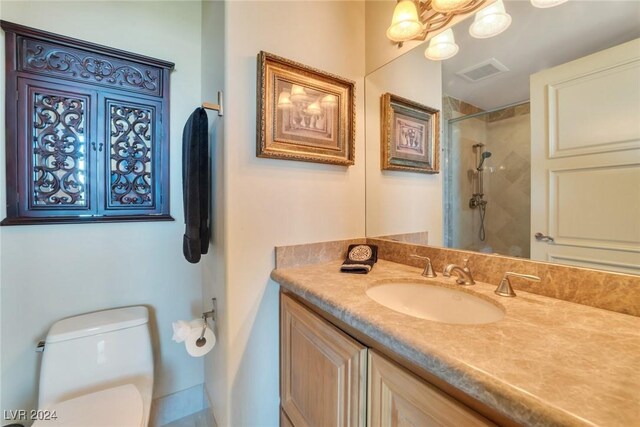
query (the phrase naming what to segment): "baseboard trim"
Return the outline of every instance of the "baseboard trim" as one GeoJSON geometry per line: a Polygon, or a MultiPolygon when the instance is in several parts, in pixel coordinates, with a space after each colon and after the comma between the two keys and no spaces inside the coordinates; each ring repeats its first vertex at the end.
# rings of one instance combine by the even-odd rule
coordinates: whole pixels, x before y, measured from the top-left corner
{"type": "Polygon", "coordinates": [[[151,408],[149,427],[160,427],[180,419],[201,411],[210,407],[208,396],[206,394],[204,384],[200,384],[184,390],[168,395],[157,398],[153,400],[151,408]]]}

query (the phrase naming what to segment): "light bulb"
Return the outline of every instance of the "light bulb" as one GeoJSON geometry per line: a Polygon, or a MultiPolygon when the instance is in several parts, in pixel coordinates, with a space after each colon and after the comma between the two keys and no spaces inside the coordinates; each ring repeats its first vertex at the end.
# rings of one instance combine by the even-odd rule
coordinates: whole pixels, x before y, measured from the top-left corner
{"type": "Polygon", "coordinates": [[[431,4],[431,8],[437,12],[446,13],[455,11],[460,9],[471,3],[471,0],[432,0],[431,4]]]}
{"type": "Polygon", "coordinates": [[[312,103],[306,108],[306,112],[309,114],[314,115],[319,115],[322,113],[322,109],[321,109],[318,101],[316,101],[312,103]]]}
{"type": "Polygon", "coordinates": [[[495,36],[506,30],[510,25],[512,20],[510,15],[507,14],[502,0],[498,0],[486,8],[485,8],[477,12],[473,23],[468,30],[471,36],[481,39],[495,36]]]}
{"type": "Polygon", "coordinates": [[[566,2],[567,0],[531,0],[531,4],[535,7],[540,8],[547,8],[554,7],[566,2]]]}
{"type": "Polygon", "coordinates": [[[425,51],[425,55],[428,59],[435,60],[444,60],[452,57],[456,55],[459,49],[458,45],[455,42],[453,30],[450,28],[439,34],[430,40],[428,48],[425,51]]]}
{"type": "Polygon", "coordinates": [[[332,95],[325,95],[320,102],[320,104],[324,107],[332,107],[336,105],[337,104],[337,100],[336,96],[332,95]]]}
{"type": "Polygon", "coordinates": [[[278,102],[278,108],[291,108],[293,105],[290,99],[290,93],[286,91],[282,91],[279,95],[278,102]]]}
{"type": "Polygon", "coordinates": [[[306,98],[307,94],[304,88],[304,87],[297,85],[292,85],[290,97],[290,101],[297,102],[306,98]]]}
{"type": "Polygon", "coordinates": [[[416,37],[424,29],[419,19],[417,9],[415,3],[411,0],[401,0],[395,7],[392,19],[391,24],[387,30],[386,34],[389,39],[396,42],[401,42],[410,40],[416,37]]]}

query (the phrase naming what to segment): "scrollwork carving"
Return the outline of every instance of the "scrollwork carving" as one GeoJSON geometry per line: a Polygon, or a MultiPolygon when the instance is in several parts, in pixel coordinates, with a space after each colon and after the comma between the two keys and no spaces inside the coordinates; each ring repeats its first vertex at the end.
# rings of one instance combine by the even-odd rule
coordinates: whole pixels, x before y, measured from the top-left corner
{"type": "Polygon", "coordinates": [[[85,188],[86,168],[84,151],[86,146],[84,130],[86,105],[83,99],[35,93],[34,98],[33,154],[33,196],[32,203],[36,206],[86,206],[85,188]]]}
{"type": "Polygon", "coordinates": [[[23,59],[23,67],[28,70],[57,74],[63,74],[70,78],[83,81],[89,80],[99,84],[133,89],[147,93],[160,94],[159,82],[160,70],[139,68],[128,63],[119,63],[114,59],[108,59],[94,55],[88,55],[80,50],[72,49],[64,49],[27,39],[25,46],[25,51],[23,59]]]}
{"type": "Polygon", "coordinates": [[[152,189],[152,171],[153,115],[153,110],[149,109],[130,107],[122,105],[111,104],[110,109],[111,136],[110,151],[111,179],[111,192],[110,199],[113,206],[133,205],[138,206],[153,206],[152,189]]]}

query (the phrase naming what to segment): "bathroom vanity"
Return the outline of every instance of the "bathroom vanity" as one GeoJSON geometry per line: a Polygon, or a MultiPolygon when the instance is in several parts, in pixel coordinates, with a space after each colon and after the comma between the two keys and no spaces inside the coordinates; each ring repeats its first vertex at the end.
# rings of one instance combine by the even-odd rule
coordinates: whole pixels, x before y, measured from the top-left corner
{"type": "Polygon", "coordinates": [[[341,260],[321,261],[317,264],[278,266],[271,277],[281,285],[280,329],[281,335],[281,424],[294,426],[315,425],[448,425],[633,425],[640,417],[640,379],[637,367],[640,362],[640,318],[520,291],[516,298],[504,298],[493,294],[497,284],[479,282],[462,290],[498,306],[505,317],[492,323],[474,324],[454,324],[422,319],[390,309],[367,296],[367,290],[380,284],[399,280],[457,290],[454,279],[440,276],[434,279],[422,278],[420,268],[380,259],[370,274],[360,275],[339,273],[341,260]]]}
{"type": "Polygon", "coordinates": [[[379,352],[364,345],[336,327],[292,296],[283,291],[280,298],[281,308],[281,383],[282,425],[364,425],[369,416],[371,426],[384,426],[397,425],[399,420],[416,426],[432,424],[458,426],[488,426],[494,424],[456,399],[448,395],[379,352]]]}

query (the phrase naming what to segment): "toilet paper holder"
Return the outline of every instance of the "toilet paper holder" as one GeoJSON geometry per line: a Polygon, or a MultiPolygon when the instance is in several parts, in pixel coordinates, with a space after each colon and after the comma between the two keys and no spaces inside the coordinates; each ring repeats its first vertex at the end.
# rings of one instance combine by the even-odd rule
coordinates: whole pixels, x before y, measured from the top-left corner
{"type": "Polygon", "coordinates": [[[208,326],[213,330],[213,327],[208,325],[208,320],[208,319],[212,319],[213,323],[214,322],[216,321],[215,314],[216,314],[217,300],[216,298],[212,298],[212,310],[205,312],[202,313],[203,324],[203,328],[199,339],[203,339],[206,328],[208,326]]]}

